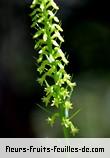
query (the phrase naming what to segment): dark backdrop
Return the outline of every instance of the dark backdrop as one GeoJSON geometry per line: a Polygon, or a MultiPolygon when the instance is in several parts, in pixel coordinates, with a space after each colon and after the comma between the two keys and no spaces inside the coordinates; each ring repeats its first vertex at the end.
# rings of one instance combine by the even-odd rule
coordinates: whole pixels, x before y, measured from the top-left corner
{"type": "MultiPolygon", "coordinates": [[[[76,0],[63,0],[65,1],[56,0],[60,8],[58,16],[62,21],[62,26],[64,30],[65,43],[62,47],[63,51],[68,53],[70,62],[67,69],[70,74],[74,74],[74,79],[77,83],[77,87],[73,94],[73,102],[75,102],[75,109],[80,108],[82,109],[79,115],[75,119],[75,123],[80,129],[78,137],[110,137],[110,125],[109,121],[110,103],[109,96],[110,98],[110,10],[108,1],[90,0],[74,1],[76,0]]],[[[42,95],[42,90],[36,82],[37,75],[36,74],[36,67],[34,57],[36,53],[33,48],[35,43],[32,39],[32,30],[30,29],[31,21],[29,15],[31,11],[29,7],[31,2],[30,0],[21,1],[7,0],[1,0],[0,3],[0,137],[30,137],[59,136],[60,131],[51,133],[47,127],[45,127],[46,122],[44,120],[47,115],[34,105],[40,102],[40,98],[42,95]]]]}

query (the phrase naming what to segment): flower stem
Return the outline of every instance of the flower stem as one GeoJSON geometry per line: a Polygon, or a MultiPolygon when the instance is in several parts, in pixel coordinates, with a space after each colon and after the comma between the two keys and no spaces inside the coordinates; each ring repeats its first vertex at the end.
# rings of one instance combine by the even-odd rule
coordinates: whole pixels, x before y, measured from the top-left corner
{"type": "MultiPolygon", "coordinates": [[[[60,119],[62,124],[62,120],[65,116],[66,118],[65,113],[65,108],[64,110],[63,105],[60,105],[60,113],[59,111],[60,115],[60,119]]],[[[66,126],[64,124],[62,130],[63,128],[63,132],[64,138],[69,138],[69,133],[70,133],[68,128],[64,127],[66,126]]]]}

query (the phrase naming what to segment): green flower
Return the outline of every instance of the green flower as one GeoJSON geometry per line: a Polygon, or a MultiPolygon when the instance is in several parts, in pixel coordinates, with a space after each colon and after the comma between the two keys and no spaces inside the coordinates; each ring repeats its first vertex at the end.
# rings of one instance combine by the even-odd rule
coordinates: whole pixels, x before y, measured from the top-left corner
{"type": "Polygon", "coordinates": [[[35,44],[34,48],[38,54],[37,60],[36,61],[39,66],[38,65],[37,70],[39,73],[39,77],[37,80],[42,87],[43,85],[45,94],[42,99],[42,100],[46,107],[49,106],[54,106],[54,110],[55,109],[55,107],[57,112],[53,113],[53,115],[47,119],[48,122],[52,127],[55,122],[57,117],[60,119],[61,123],[62,126],[67,129],[74,135],[77,131],[72,122],[70,121],[69,116],[69,110],[73,107],[71,102],[70,101],[70,95],[76,83],[71,81],[71,76],[66,72],[65,67],[69,62],[66,57],[61,48],[62,42],[64,42],[64,38],[62,37],[62,33],[63,29],[61,27],[59,20],[56,15],[57,11],[59,8],[56,3],[52,0],[33,0],[31,7],[33,11],[30,15],[32,19],[32,23],[31,27],[35,29],[35,33],[33,36],[34,41],[35,39],[35,44]]]}

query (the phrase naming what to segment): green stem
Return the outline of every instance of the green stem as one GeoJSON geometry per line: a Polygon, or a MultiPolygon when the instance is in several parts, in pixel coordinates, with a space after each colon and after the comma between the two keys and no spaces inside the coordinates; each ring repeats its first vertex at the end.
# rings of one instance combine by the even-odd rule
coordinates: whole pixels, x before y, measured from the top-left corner
{"type": "Polygon", "coordinates": [[[64,138],[69,138],[69,133],[67,128],[65,127],[63,127],[64,138]]]}
{"type": "MultiPolygon", "coordinates": [[[[62,120],[65,116],[66,118],[65,113],[65,109],[64,109],[62,104],[58,107],[60,107],[60,112],[59,110],[60,117],[61,123],[62,121],[62,120]]],[[[68,128],[66,128],[63,124],[63,130],[64,138],[69,138],[69,132],[68,128]]]]}

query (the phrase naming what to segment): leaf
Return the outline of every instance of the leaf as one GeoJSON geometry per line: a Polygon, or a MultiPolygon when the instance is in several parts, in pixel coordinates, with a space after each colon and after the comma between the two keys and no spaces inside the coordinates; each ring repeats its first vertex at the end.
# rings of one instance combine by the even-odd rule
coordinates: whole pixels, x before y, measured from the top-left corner
{"type": "Polygon", "coordinates": [[[42,54],[43,52],[43,50],[42,49],[37,53],[42,54]]]}
{"type": "Polygon", "coordinates": [[[59,47],[55,47],[55,52],[56,50],[58,54],[59,53],[61,57],[65,64],[68,64],[68,60],[66,59],[64,54],[60,48],[59,47]]]}
{"type": "MultiPolygon", "coordinates": [[[[48,71],[43,74],[41,78],[38,79],[39,85],[40,83],[42,87],[44,81],[46,80],[46,76],[51,76],[52,78],[52,73],[56,71],[56,67],[54,66],[52,66],[48,71]]],[[[40,69],[40,70],[42,74],[42,69],[40,69]]]]}
{"type": "Polygon", "coordinates": [[[49,0],[51,1],[47,4],[46,8],[48,8],[52,6],[54,9],[58,10],[59,8],[53,0],[49,0]]]}
{"type": "Polygon", "coordinates": [[[37,21],[39,17],[40,16],[36,15],[32,18],[33,23],[35,21],[37,24],[36,20],[37,21]]]}
{"type": "Polygon", "coordinates": [[[53,34],[52,39],[57,38],[62,42],[64,42],[64,40],[58,31],[55,31],[54,36],[53,34]]]}
{"type": "Polygon", "coordinates": [[[49,19],[52,20],[50,19],[54,19],[54,21],[58,23],[59,21],[59,19],[54,15],[52,11],[49,10],[49,15],[50,15],[49,19]]]}
{"type": "Polygon", "coordinates": [[[40,4],[40,7],[43,12],[44,8],[44,3],[40,4]]]}
{"type": "Polygon", "coordinates": [[[47,60],[44,60],[41,65],[42,66],[38,67],[37,71],[41,74],[41,72],[42,74],[44,70],[46,65],[50,65],[49,64],[47,60]]]}
{"type": "Polygon", "coordinates": [[[32,23],[31,28],[34,28],[37,23],[36,22],[36,21],[32,23]]]}
{"type": "Polygon", "coordinates": [[[51,63],[55,61],[54,56],[53,58],[52,54],[48,55],[50,56],[46,55],[48,61],[51,63]]]}
{"type": "Polygon", "coordinates": [[[44,34],[44,29],[40,29],[42,30],[37,31],[33,37],[34,39],[39,37],[43,32],[44,34]]]}
{"type": "Polygon", "coordinates": [[[55,71],[56,73],[56,67],[53,65],[48,71],[47,73],[46,71],[46,76],[51,76],[55,71]]]}
{"type": "Polygon", "coordinates": [[[40,45],[44,44],[44,41],[43,40],[39,40],[38,43],[37,41],[34,47],[34,49],[36,49],[40,47],[42,46],[40,45]]]}
{"type": "Polygon", "coordinates": [[[34,9],[33,11],[30,15],[30,16],[34,16],[38,10],[39,11],[41,10],[38,8],[34,9]]]}
{"type": "Polygon", "coordinates": [[[53,0],[51,0],[51,4],[54,9],[58,10],[59,8],[53,0]]]}
{"type": "Polygon", "coordinates": [[[38,59],[37,61],[38,63],[42,62],[43,58],[43,55],[41,54],[38,59]]]}
{"type": "Polygon", "coordinates": [[[71,76],[69,74],[65,73],[64,76],[64,80],[67,81],[65,80],[70,80],[71,76]]]}
{"type": "Polygon", "coordinates": [[[47,52],[46,49],[47,51],[47,46],[43,46],[45,47],[41,47],[43,48],[37,53],[41,54],[45,54],[46,56],[47,52]]]}
{"type": "Polygon", "coordinates": [[[38,0],[33,0],[32,5],[31,4],[30,8],[34,8],[38,2],[38,0]]]}
{"type": "Polygon", "coordinates": [[[44,41],[47,41],[47,35],[48,34],[44,33],[43,38],[44,41]]]}
{"type": "Polygon", "coordinates": [[[56,82],[60,80],[62,77],[62,72],[60,70],[56,72],[54,76],[54,78],[56,82]]]}
{"type": "Polygon", "coordinates": [[[62,32],[64,30],[59,26],[61,25],[55,24],[54,24],[57,29],[62,32]]]}
{"type": "Polygon", "coordinates": [[[55,22],[59,22],[59,19],[55,16],[54,15],[54,20],[55,22]]]}
{"type": "Polygon", "coordinates": [[[77,85],[76,84],[74,81],[73,84],[70,80],[66,80],[67,84],[72,88],[77,85]]]}
{"type": "Polygon", "coordinates": [[[45,81],[45,76],[42,77],[37,79],[38,83],[42,86],[44,81],[45,81]]]}
{"type": "Polygon", "coordinates": [[[52,40],[53,45],[57,47],[59,47],[59,44],[54,40],[52,40]]]}
{"type": "Polygon", "coordinates": [[[48,14],[53,18],[55,16],[53,12],[50,10],[48,10],[48,14]]]}
{"type": "Polygon", "coordinates": [[[52,34],[53,31],[56,31],[57,28],[57,30],[62,32],[63,30],[60,26],[59,24],[52,24],[48,23],[48,26],[52,34]]]}
{"type": "Polygon", "coordinates": [[[42,18],[39,18],[37,22],[39,23],[43,23],[42,22],[44,19],[44,17],[40,17],[42,18]]]}

